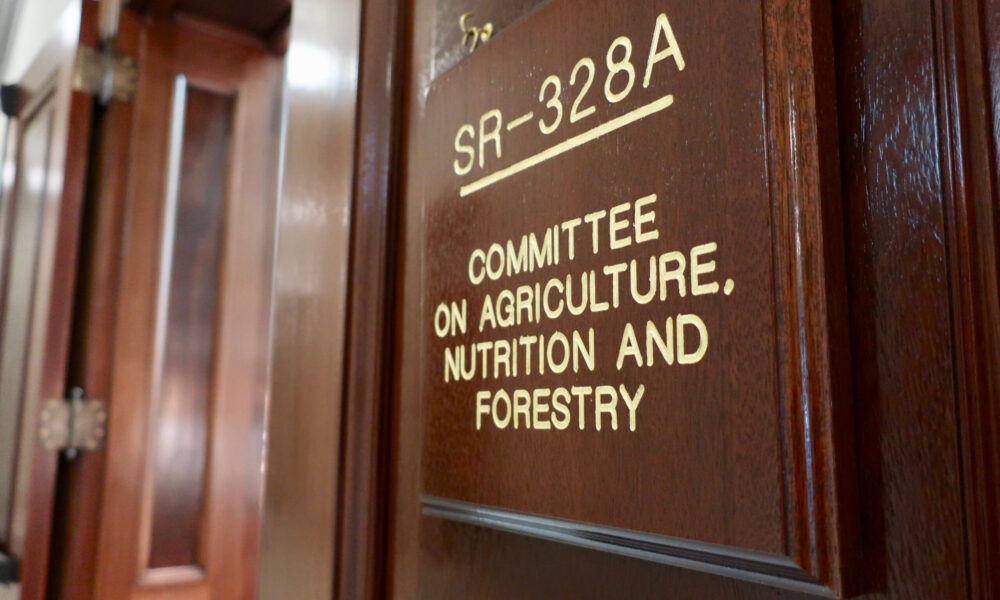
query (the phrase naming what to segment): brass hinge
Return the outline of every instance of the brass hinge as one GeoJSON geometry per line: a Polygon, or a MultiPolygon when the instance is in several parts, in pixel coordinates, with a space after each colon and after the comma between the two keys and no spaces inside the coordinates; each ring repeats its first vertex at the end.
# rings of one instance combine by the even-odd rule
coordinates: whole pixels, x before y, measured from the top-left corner
{"type": "Polygon", "coordinates": [[[112,51],[102,51],[87,47],[80,47],[77,51],[73,86],[74,90],[94,95],[105,105],[112,99],[126,102],[131,101],[137,87],[138,72],[136,62],[133,58],[116,54],[112,51]]]}
{"type": "Polygon", "coordinates": [[[42,445],[47,449],[63,451],[68,458],[75,458],[79,451],[90,451],[98,449],[104,445],[106,434],[107,413],[106,404],[102,400],[85,399],[82,388],[74,388],[70,399],[51,399],[46,401],[42,409],[39,433],[42,445]]]}

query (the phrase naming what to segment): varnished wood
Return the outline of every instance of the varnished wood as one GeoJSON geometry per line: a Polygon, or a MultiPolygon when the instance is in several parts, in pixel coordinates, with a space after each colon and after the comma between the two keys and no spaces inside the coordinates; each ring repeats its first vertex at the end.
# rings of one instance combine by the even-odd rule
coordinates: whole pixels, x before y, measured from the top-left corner
{"type": "Polygon", "coordinates": [[[794,1],[764,2],[769,161],[777,165],[770,168],[779,303],[779,370],[782,374],[782,412],[790,416],[791,428],[784,432],[786,515],[788,522],[788,553],[839,596],[853,595],[860,588],[860,527],[857,500],[854,416],[851,404],[850,363],[839,156],[834,150],[838,139],[832,10],[824,2],[794,1]],[[810,508],[813,501],[823,508],[810,508]]]}
{"type": "Polygon", "coordinates": [[[494,35],[499,35],[505,29],[520,19],[526,17],[537,7],[543,4],[543,0],[510,0],[498,4],[490,0],[436,0],[431,29],[433,58],[429,66],[435,75],[440,74],[467,58],[470,53],[468,47],[463,44],[463,33],[458,25],[463,14],[472,13],[469,22],[478,27],[488,23],[492,24],[494,35]]]}
{"type": "MultiPolygon", "coordinates": [[[[594,539],[623,540],[602,548],[646,557],[789,587],[844,595],[854,588],[857,520],[846,321],[839,178],[836,145],[831,13],[806,2],[762,2],[763,28],[753,27],[759,11],[747,4],[738,11],[722,4],[672,10],[669,17],[685,40],[690,70],[663,72],[654,89],[635,88],[622,110],[602,105],[602,117],[546,137],[516,132],[492,168],[501,168],[670,92],[677,98],[670,110],[467,197],[458,197],[459,181],[449,161],[425,148],[450,148],[457,128],[496,106],[522,114],[545,73],[568,73],[578,58],[606,51],[608,30],[634,37],[636,57],[649,51],[647,38],[662,8],[654,3],[635,3],[625,8],[594,2],[582,8],[554,1],[535,11],[433,81],[417,131],[408,201],[423,207],[404,221],[408,253],[423,257],[406,269],[405,288],[422,290],[422,316],[400,321],[401,334],[424,340],[414,351],[422,378],[405,388],[400,403],[421,405],[426,432],[422,449],[424,506],[437,517],[448,516],[448,500],[481,505],[478,522],[524,527],[542,517],[554,519],[534,532],[589,546],[594,539]],[[626,301],[619,310],[438,341],[429,327],[430,312],[438,303],[468,297],[475,324],[479,299],[506,288],[597,268],[605,261],[619,262],[709,241],[718,241],[721,277],[737,277],[735,298],[675,299],[643,307],[626,301]],[[471,287],[466,258],[472,250],[650,193],[659,194],[656,244],[600,258],[579,250],[574,262],[534,276],[471,287]],[[638,430],[595,433],[573,424],[566,432],[516,432],[476,426],[471,401],[481,389],[620,383],[644,384],[649,403],[638,430]],[[493,383],[445,383],[443,346],[592,326],[598,330],[598,366],[557,377],[542,373],[493,383]],[[669,311],[705,311],[717,352],[698,367],[614,368],[623,322],[665,321],[669,311]],[[559,26],[573,29],[577,35],[547,54],[534,53],[559,26]],[[727,44],[702,44],[698,33],[710,30],[727,44]],[[733,60],[739,48],[756,48],[753,59],[733,60]],[[511,510],[510,518],[483,519],[498,509],[511,510]]],[[[468,509],[453,517],[468,520],[468,509]]]]}
{"type": "Polygon", "coordinates": [[[223,0],[132,0],[129,4],[135,11],[146,11],[160,18],[171,19],[178,15],[194,15],[204,20],[237,28],[262,40],[268,39],[286,25],[291,8],[291,0],[255,0],[245,1],[223,0]]]}
{"type": "Polygon", "coordinates": [[[1000,34],[982,10],[992,4],[963,0],[942,0],[936,10],[937,38],[941,50],[937,55],[940,136],[942,140],[941,175],[948,240],[957,395],[961,425],[963,480],[972,596],[987,599],[1000,594],[1000,478],[1000,282],[1000,229],[996,163],[991,160],[997,153],[996,139],[990,133],[999,107],[990,101],[1000,88],[989,77],[988,33],[1000,34]]]}
{"type": "MultiPolygon", "coordinates": [[[[818,449],[846,448],[848,455],[817,454],[837,486],[852,479],[837,471],[844,460],[857,463],[858,499],[820,485],[826,511],[790,513],[787,532],[792,546],[821,577],[845,566],[869,600],[993,598],[997,568],[997,378],[998,369],[997,266],[997,99],[1000,66],[1000,8],[994,0],[938,0],[917,5],[901,0],[794,3],[804,11],[834,10],[833,33],[793,27],[804,22],[788,7],[767,13],[769,35],[783,39],[792,64],[814,75],[770,73],[778,83],[769,90],[772,132],[789,107],[826,116],[779,132],[769,150],[779,157],[796,140],[801,169],[771,183],[778,189],[832,190],[841,184],[842,209],[833,204],[774,205],[777,218],[799,223],[804,238],[828,258],[846,254],[847,273],[823,272],[831,284],[806,300],[798,323],[783,335],[840,323],[827,338],[807,337],[815,367],[841,375],[817,383],[808,396],[853,394],[853,420],[841,413],[818,413],[818,449]],[[844,521],[860,521],[858,564],[837,566],[844,521]],[[834,227],[842,211],[844,249],[834,227]],[[841,165],[830,150],[839,136],[841,165]]],[[[416,2],[412,21],[397,4],[311,4],[303,0],[296,4],[299,40],[363,62],[359,80],[301,79],[291,85],[281,244],[278,259],[273,405],[261,593],[266,598],[380,597],[441,599],[698,598],[754,600],[809,597],[801,594],[420,515],[423,408],[408,395],[418,387],[419,344],[395,327],[425,319],[412,279],[389,279],[416,264],[422,231],[392,226],[395,209],[406,223],[421,217],[415,186],[396,192],[393,181],[408,166],[411,183],[425,176],[416,159],[429,151],[408,133],[420,125],[428,85],[469,58],[447,33],[460,3],[416,2]],[[360,16],[365,32],[384,32],[400,25],[413,50],[407,57],[357,29],[360,16]],[[393,98],[393,56],[408,72],[410,86],[405,99],[393,98]]],[[[122,289],[115,386],[89,375],[96,388],[141,390],[126,372],[143,359],[143,307],[155,274],[141,272],[157,248],[157,208],[150,203],[130,212],[131,241],[123,255],[129,280],[122,289]]],[[[135,576],[134,514],[117,500],[102,508],[104,577],[124,582],[135,576]],[[108,567],[108,551],[120,561],[108,567]]],[[[139,598],[207,598],[213,594],[196,568],[146,576],[139,598]]],[[[498,42],[534,16],[534,2],[502,3],[476,2],[477,19],[497,19],[498,42]]],[[[98,348],[113,298],[96,288],[84,302],[94,328],[81,336],[98,348]]],[[[247,596],[252,585],[224,566],[219,579],[239,582],[216,597],[247,596]]],[[[108,471],[106,494],[135,494],[132,478],[108,471]]],[[[94,251],[95,281],[115,281],[104,269],[116,260],[99,247],[94,251]]],[[[142,449],[142,432],[119,425],[113,438],[142,449]]],[[[161,97],[143,107],[146,125],[167,114],[161,97]]],[[[135,397],[116,394],[110,400],[141,421],[135,397]]],[[[244,564],[254,564],[254,542],[244,540],[237,553],[244,564]]],[[[113,233],[117,226],[110,210],[98,226],[113,233]]],[[[100,457],[95,455],[69,473],[85,473],[100,457]]],[[[817,481],[804,474],[792,495],[817,481]]],[[[220,92],[230,89],[207,76],[205,84],[220,92]]],[[[228,455],[253,458],[259,446],[228,455]]],[[[254,503],[254,493],[237,485],[245,502],[254,503]]],[[[792,470],[802,474],[801,457],[791,456],[792,470]]],[[[122,586],[104,597],[127,597],[122,586]]]]}
{"type": "Polygon", "coordinates": [[[59,398],[64,394],[78,239],[85,173],[91,102],[89,97],[72,91],[72,69],[78,39],[85,42],[94,39],[96,28],[96,6],[87,6],[82,18],[79,5],[70,4],[60,17],[56,34],[42,49],[19,84],[22,117],[39,110],[51,111],[52,130],[46,164],[18,164],[17,178],[26,177],[29,169],[41,169],[49,181],[44,202],[33,305],[31,313],[31,338],[27,349],[28,361],[23,390],[23,404],[10,548],[21,560],[21,598],[33,600],[45,598],[58,457],[56,453],[41,448],[36,436],[41,398],[59,398]]]}
{"type": "MultiPolygon", "coordinates": [[[[822,88],[826,101],[835,93],[840,144],[849,332],[839,343],[850,344],[859,494],[856,511],[861,520],[861,588],[868,599],[992,597],[995,509],[989,508],[996,481],[993,469],[996,411],[993,298],[996,269],[996,147],[995,102],[1000,59],[997,28],[997,2],[936,2],[918,6],[897,0],[857,1],[833,3],[836,89],[822,88]],[[975,81],[982,73],[990,73],[989,87],[975,81]],[[995,137],[988,144],[979,138],[985,129],[995,137]],[[984,171],[985,157],[995,162],[984,171]]],[[[418,406],[397,400],[394,411],[393,489],[389,565],[391,598],[662,598],[765,599],[804,596],[488,530],[421,517],[414,505],[420,491],[418,454],[422,436],[411,424],[421,418],[418,406]]],[[[436,73],[430,65],[438,3],[416,3],[408,112],[411,131],[421,117],[424,92],[436,73]]],[[[418,346],[404,335],[397,362],[397,391],[415,385],[412,358],[418,346]]],[[[422,317],[404,284],[398,297],[403,322],[422,317]]],[[[401,265],[413,264],[417,257],[404,251],[401,265]]],[[[406,219],[417,218],[417,208],[406,204],[406,219]]],[[[423,151],[411,137],[409,155],[423,151]]],[[[422,240],[407,240],[408,247],[421,247],[422,240]]]]}
{"type": "MultiPolygon", "coordinates": [[[[74,314],[74,323],[68,379],[70,385],[80,386],[91,397],[111,400],[111,366],[114,358],[113,343],[119,295],[122,233],[126,189],[129,171],[120,167],[128,163],[131,140],[133,104],[114,101],[96,115],[92,131],[92,151],[83,230],[93,232],[82,240],[74,314]]],[[[59,490],[55,511],[54,547],[50,572],[50,594],[64,600],[88,600],[93,597],[96,577],[97,547],[103,498],[103,487],[107,447],[95,451],[83,453],[74,460],[60,465],[59,490]]],[[[125,56],[137,56],[142,22],[133,11],[123,11],[114,46],[125,56]]]]}
{"type": "Polygon", "coordinates": [[[385,510],[388,485],[386,474],[390,438],[388,429],[392,389],[391,368],[393,358],[395,261],[398,250],[398,216],[400,200],[401,105],[407,12],[403,3],[364,3],[359,92],[359,108],[351,239],[345,397],[339,517],[335,577],[337,598],[382,599],[385,587],[385,510]]]}
{"type": "Polygon", "coordinates": [[[293,10],[287,72],[288,102],[281,211],[278,226],[270,424],[268,435],[268,466],[259,589],[262,600],[293,598],[325,600],[333,596],[335,564],[344,558],[337,552],[341,461],[346,320],[354,181],[358,86],[355,72],[361,40],[361,1],[331,3],[324,0],[299,0],[293,10]]]}
{"type": "Polygon", "coordinates": [[[226,222],[227,175],[232,137],[234,98],[227,94],[217,94],[186,85],[179,170],[169,263],[169,274],[161,274],[169,288],[162,325],[161,351],[153,396],[157,399],[153,422],[165,424],[151,444],[151,528],[149,546],[149,569],[198,565],[208,457],[209,428],[214,402],[212,387],[214,375],[222,241],[226,222]],[[166,424],[185,424],[181,429],[166,424]]]}
{"type": "MultiPolygon", "coordinates": [[[[264,431],[267,391],[271,269],[277,177],[277,133],[280,129],[280,60],[256,47],[156,19],[145,22],[139,57],[140,75],[134,110],[119,297],[111,381],[111,414],[97,565],[96,598],[251,598],[255,594],[258,551],[264,431]],[[150,445],[170,423],[157,421],[153,380],[154,342],[164,228],[171,105],[176,77],[182,73],[193,88],[233,97],[235,109],[226,172],[225,222],[213,356],[211,400],[204,425],[208,435],[204,485],[204,507],[198,518],[197,564],[159,570],[149,562],[156,539],[150,535],[155,512],[150,445]]],[[[181,170],[181,176],[197,176],[198,170],[181,170]]]]}
{"type": "Polygon", "coordinates": [[[936,143],[921,132],[935,128],[937,115],[929,98],[935,94],[935,30],[940,26],[930,5],[914,6],[893,1],[867,2],[853,1],[837,6],[838,95],[840,115],[853,360],[866,589],[875,598],[965,598],[967,586],[963,545],[958,428],[950,336],[944,208],[936,143]],[[906,55],[920,56],[916,63],[905,63],[906,55]],[[910,125],[898,129],[902,115],[910,125]]]}

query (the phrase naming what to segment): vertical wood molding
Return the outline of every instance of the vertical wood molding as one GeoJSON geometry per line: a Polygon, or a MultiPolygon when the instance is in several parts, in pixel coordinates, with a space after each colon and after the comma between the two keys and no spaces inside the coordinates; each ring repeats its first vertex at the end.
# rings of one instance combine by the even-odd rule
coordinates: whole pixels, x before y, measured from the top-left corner
{"type": "Polygon", "coordinates": [[[841,598],[855,593],[860,583],[860,536],[854,447],[845,267],[842,216],[831,8],[828,3],[812,0],[765,1],[765,33],[767,40],[767,108],[770,136],[771,188],[774,220],[775,272],[779,305],[791,309],[778,315],[786,505],[788,554],[841,598]]]}
{"type": "MultiPolygon", "coordinates": [[[[83,229],[93,234],[82,240],[67,384],[82,387],[90,397],[110,399],[111,366],[113,359],[113,340],[118,297],[123,217],[128,170],[119,167],[128,162],[133,104],[116,101],[96,112],[91,138],[91,156],[96,156],[89,169],[83,229]]],[[[80,454],[76,460],[60,465],[53,548],[49,579],[50,593],[62,600],[88,600],[93,597],[96,578],[96,559],[107,449],[80,454]]],[[[141,25],[133,11],[124,11],[115,42],[117,52],[127,56],[137,56],[141,25]]]]}
{"type": "Polygon", "coordinates": [[[271,402],[269,409],[266,486],[258,596],[264,600],[327,600],[333,596],[337,519],[343,409],[345,345],[356,131],[361,13],[361,1],[298,0],[294,3],[285,75],[286,113],[282,183],[274,289],[271,402]]]}
{"type": "Polygon", "coordinates": [[[396,221],[401,198],[399,190],[402,173],[400,151],[402,106],[401,83],[404,77],[405,2],[364,2],[359,81],[358,125],[351,243],[341,467],[339,482],[339,514],[334,597],[345,600],[382,598],[384,590],[386,491],[388,428],[392,386],[391,378],[395,266],[398,238],[396,221]]]}
{"type": "MultiPolygon", "coordinates": [[[[86,175],[86,149],[88,144],[92,102],[90,96],[72,91],[72,73],[77,44],[93,42],[96,32],[96,5],[84,2],[82,7],[71,4],[60,18],[59,30],[41,52],[24,77],[22,84],[31,104],[46,97],[46,89],[52,86],[55,119],[48,175],[54,183],[47,192],[44,229],[38,261],[41,269],[33,315],[31,350],[33,366],[27,372],[23,398],[60,397],[64,394],[80,223],[86,175]]],[[[24,417],[21,448],[26,450],[18,476],[19,497],[15,499],[15,528],[12,533],[14,549],[21,551],[21,599],[40,600],[46,597],[54,500],[59,458],[57,453],[42,449],[35,436],[39,406],[24,417]]]]}
{"type": "Polygon", "coordinates": [[[1000,293],[998,285],[997,179],[993,159],[998,153],[992,129],[995,109],[990,100],[999,81],[990,78],[985,4],[979,0],[934,0],[934,15],[940,146],[940,163],[945,219],[947,224],[955,371],[955,390],[959,410],[970,590],[973,598],[995,598],[1000,591],[995,577],[1000,570],[1000,418],[1000,293]]]}
{"type": "MultiPolygon", "coordinates": [[[[408,600],[418,597],[420,559],[421,509],[419,500],[421,493],[421,451],[423,428],[413,424],[422,422],[422,407],[404,400],[407,388],[420,385],[418,341],[398,327],[393,335],[394,359],[390,372],[393,378],[390,419],[387,424],[392,438],[388,454],[389,497],[388,501],[386,582],[385,599],[408,600]]],[[[403,87],[402,147],[400,198],[420,192],[419,186],[411,186],[413,171],[420,167],[407,159],[419,151],[419,137],[416,133],[426,108],[427,91],[433,78],[435,0],[415,0],[408,4],[405,47],[406,54],[400,58],[406,70],[401,83],[403,87]]],[[[394,257],[398,267],[394,281],[397,291],[395,316],[398,323],[420,318],[413,297],[419,296],[416,280],[408,266],[420,262],[419,249],[423,247],[423,232],[408,230],[398,236],[399,247],[394,257]]],[[[400,202],[399,217],[401,224],[415,218],[422,211],[418,203],[400,202]]]]}

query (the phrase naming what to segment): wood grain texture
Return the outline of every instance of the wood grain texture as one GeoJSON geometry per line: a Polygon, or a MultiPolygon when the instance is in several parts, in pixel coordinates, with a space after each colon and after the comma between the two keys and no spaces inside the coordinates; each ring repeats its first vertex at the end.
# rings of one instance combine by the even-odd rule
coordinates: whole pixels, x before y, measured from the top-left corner
{"type": "Polygon", "coordinates": [[[1000,238],[996,163],[990,158],[997,156],[997,141],[992,127],[998,107],[992,100],[999,89],[990,71],[989,36],[1000,34],[985,12],[989,3],[959,0],[940,0],[935,6],[938,80],[940,157],[948,240],[957,395],[961,428],[963,475],[971,595],[975,598],[992,598],[1000,594],[1000,474],[1000,288],[998,243],[1000,238]]]}
{"type": "Polygon", "coordinates": [[[767,67],[767,100],[770,171],[777,267],[779,350],[779,371],[782,376],[782,412],[788,421],[783,432],[788,553],[839,596],[855,594],[859,586],[860,550],[853,410],[851,404],[850,366],[839,157],[835,150],[838,128],[836,113],[832,10],[825,2],[811,1],[764,2],[767,67]]]}
{"type": "MultiPolygon", "coordinates": [[[[605,539],[637,538],[619,549],[628,554],[643,546],[666,562],[705,563],[704,568],[801,588],[811,585],[839,596],[850,591],[857,522],[849,377],[838,160],[836,145],[831,11],[798,1],[690,6],[548,3],[433,82],[417,134],[420,148],[449,148],[459,127],[500,106],[510,120],[533,107],[545,73],[568,75],[581,56],[603,56],[611,34],[632,36],[639,73],[658,15],[666,9],[685,50],[684,71],[660,65],[654,86],[637,86],[619,108],[595,100],[599,116],[544,137],[532,126],[507,135],[502,157],[490,156],[492,170],[505,167],[669,93],[672,104],[661,113],[466,197],[450,161],[436,152],[421,152],[409,199],[425,206],[417,220],[404,223],[408,230],[426,228],[424,258],[412,283],[423,290],[423,317],[401,326],[422,338],[422,387],[408,391],[405,401],[425,405],[424,494],[483,506],[480,516],[500,509],[573,522],[565,527],[553,522],[534,533],[589,545],[599,531],[614,529],[605,539]],[[661,294],[658,302],[632,302],[625,291],[620,309],[596,314],[593,297],[585,318],[533,319],[519,327],[482,329],[477,305],[487,293],[501,300],[505,289],[566,276],[579,283],[581,272],[631,260],[648,266],[650,256],[709,242],[716,243],[719,281],[735,277],[735,294],[690,298],[691,292],[661,294]],[[546,272],[473,285],[468,280],[470,252],[530,231],[654,193],[658,242],[612,253],[603,241],[601,255],[577,238],[577,252],[546,272]],[[646,390],[637,425],[609,422],[614,431],[595,433],[589,416],[558,432],[480,430],[472,407],[479,390],[611,384],[646,390]],[[597,329],[598,365],[557,376],[543,371],[509,379],[475,373],[474,382],[447,382],[444,347],[520,335],[548,336],[590,327],[597,329]],[[703,315],[714,344],[699,365],[614,363],[624,324],[662,323],[679,312],[703,315]],[[438,340],[430,324],[435,305],[468,298],[474,334],[438,340]],[[549,48],[550,32],[564,26],[576,36],[549,48]]],[[[607,299],[609,283],[591,279],[590,294],[607,299]]],[[[447,504],[427,497],[424,504],[438,516],[449,514],[447,504]]]]}
{"type": "MultiPolygon", "coordinates": [[[[940,4],[860,0],[834,3],[834,44],[846,254],[850,344],[863,556],[861,584],[866,599],[968,598],[971,588],[967,578],[963,462],[952,332],[951,260],[939,130],[942,118],[936,106],[942,57],[952,56],[936,37],[942,29],[940,4]]],[[[417,340],[402,334],[397,369],[390,573],[392,598],[694,598],[733,599],[796,598],[805,596],[484,529],[421,517],[413,506],[422,489],[415,471],[422,435],[412,424],[422,418],[421,407],[400,399],[399,392],[417,384],[414,365],[417,340]]],[[[433,78],[429,64],[435,6],[418,2],[414,10],[408,115],[412,127],[424,114],[425,90],[433,78]]],[[[400,285],[400,314],[404,322],[422,315],[410,287],[416,281],[403,276],[400,285]]],[[[407,231],[400,265],[412,265],[423,242],[420,231],[407,231]]],[[[419,219],[419,209],[407,202],[405,219],[419,219]]],[[[419,155],[421,148],[411,135],[408,154],[419,155]]],[[[419,175],[410,165],[410,182],[419,175]]]]}
{"type": "Polygon", "coordinates": [[[270,296],[277,180],[278,137],[281,121],[281,61],[252,44],[240,43],[202,27],[193,28],[153,19],[145,22],[139,57],[140,75],[132,132],[122,269],[112,371],[112,404],[97,569],[96,598],[251,598],[255,595],[260,525],[264,431],[269,367],[270,296]],[[234,97],[233,136],[226,173],[225,230],[223,241],[212,386],[213,401],[205,427],[209,431],[204,506],[200,519],[198,563],[195,567],[149,569],[152,499],[150,442],[170,423],[155,419],[156,407],[153,400],[154,340],[163,245],[171,105],[175,80],[182,73],[192,87],[234,97]]]}
{"type": "Polygon", "coordinates": [[[938,116],[933,102],[936,73],[933,11],[929,4],[849,2],[837,6],[838,84],[847,240],[853,362],[867,590],[892,598],[960,598],[966,594],[959,447],[949,316],[946,235],[938,149],[934,134],[938,116]]]}
{"type": "Polygon", "coordinates": [[[162,316],[160,346],[153,395],[156,399],[155,423],[162,423],[152,444],[152,507],[149,558],[149,568],[198,565],[204,499],[210,417],[214,408],[213,390],[220,277],[227,191],[227,168],[230,162],[234,98],[186,85],[183,130],[176,151],[180,152],[175,208],[165,282],[169,285],[162,316]]]}

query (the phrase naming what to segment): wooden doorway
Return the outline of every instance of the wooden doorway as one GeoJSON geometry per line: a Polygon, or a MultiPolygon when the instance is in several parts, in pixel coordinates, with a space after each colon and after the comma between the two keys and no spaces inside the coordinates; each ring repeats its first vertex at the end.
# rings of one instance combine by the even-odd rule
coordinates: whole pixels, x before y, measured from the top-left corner
{"type": "MultiPolygon", "coordinates": [[[[364,538],[351,526],[339,529],[340,543],[375,539],[356,560],[344,552],[337,573],[362,574],[339,598],[448,598],[993,598],[997,584],[998,411],[997,170],[995,24],[986,2],[942,1],[919,7],[894,0],[843,2],[688,3],[452,2],[427,0],[391,13],[402,40],[403,100],[395,104],[402,138],[397,159],[369,159],[367,136],[383,129],[359,117],[357,173],[385,164],[401,169],[375,222],[355,221],[348,281],[365,281],[359,262],[373,235],[386,255],[377,265],[399,275],[352,288],[347,322],[384,325],[348,339],[342,419],[340,523],[362,523],[364,538]],[[448,378],[448,350],[481,341],[483,298],[535,281],[516,268],[519,236],[546,230],[654,194],[670,202],[660,241],[726,233],[734,237],[689,242],[734,246],[727,260],[717,254],[713,268],[761,257],[766,270],[735,282],[736,305],[725,309],[722,290],[705,326],[724,354],[738,348],[740,331],[774,348],[707,359],[693,377],[673,363],[659,375],[638,375],[611,360],[628,385],[670,383],[644,399],[659,434],[633,445],[619,395],[617,429],[606,414],[603,431],[535,429],[477,402],[477,392],[497,388],[492,374],[465,385],[448,378]],[[674,107],[628,131],[630,110],[654,109],[657,72],[674,107]],[[502,257],[512,239],[514,257],[479,282],[475,250],[502,257]],[[467,327],[435,329],[435,307],[445,305],[444,324],[462,314],[462,299],[470,306],[467,327]],[[775,330],[757,337],[749,324],[765,313],[775,330]],[[753,189],[761,191],[762,209],[739,216],[753,189]],[[353,406],[358,384],[378,406],[353,406]],[[372,332],[387,331],[378,353],[367,352],[372,332]],[[637,180],[655,189],[620,197],[637,180]],[[767,381],[777,381],[775,390],[742,395],[767,381]],[[749,427],[757,408],[776,416],[749,427]],[[734,385],[765,362],[774,368],[734,385]],[[743,312],[770,295],[777,305],[743,312]],[[757,176],[743,177],[748,161],[762,168],[757,176]],[[761,131],[744,139],[737,133],[749,124],[761,131]],[[756,225],[761,235],[735,242],[756,225]]],[[[527,300],[520,322],[484,321],[507,337],[555,334],[532,320],[527,300]]],[[[362,52],[362,96],[376,99],[400,80],[376,75],[362,52]]],[[[523,371],[509,378],[514,389],[550,391],[580,375],[531,380],[523,371]]],[[[581,330],[625,327],[603,310],[579,321],[581,330]]],[[[383,205],[356,189],[354,211],[383,205]]],[[[315,322],[304,309],[288,306],[285,319],[315,322]]],[[[689,286],[670,308],[699,304],[689,286]]],[[[616,358],[621,338],[599,345],[598,352],[616,358]]],[[[636,237],[614,250],[632,263],[636,237]]],[[[384,32],[387,20],[361,22],[384,32]]]]}
{"type": "Polygon", "coordinates": [[[58,63],[45,54],[19,87],[15,188],[4,242],[9,288],[34,295],[31,302],[7,302],[7,310],[30,310],[32,342],[19,345],[23,332],[9,326],[11,346],[27,350],[25,383],[7,395],[18,396],[22,418],[18,476],[31,485],[15,484],[11,544],[3,546],[20,561],[21,598],[112,598],[166,596],[205,598],[255,597],[260,530],[270,330],[270,306],[282,121],[283,42],[289,4],[265,3],[251,11],[226,12],[224,3],[127,6],[111,37],[106,38],[97,2],[74,3],[76,20],[62,36],[58,63]],[[108,409],[106,446],[71,459],[41,444],[37,435],[41,401],[66,397],[76,387],[108,409]],[[89,50],[119,66],[109,102],[94,101],[85,76],[89,50]],[[30,203],[26,192],[39,185],[46,202],[30,203]],[[28,286],[17,283],[33,270],[37,281],[28,286]],[[39,227],[24,225],[34,213],[39,227]]]}

